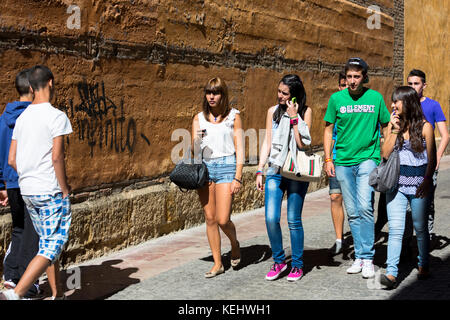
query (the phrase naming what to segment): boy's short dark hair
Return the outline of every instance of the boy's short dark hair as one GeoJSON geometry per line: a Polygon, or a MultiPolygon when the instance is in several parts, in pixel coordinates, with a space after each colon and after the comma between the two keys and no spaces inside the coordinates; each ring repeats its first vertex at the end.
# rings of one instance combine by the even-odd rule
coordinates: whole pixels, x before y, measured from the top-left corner
{"type": "Polygon", "coordinates": [[[423,83],[426,83],[426,77],[425,73],[421,70],[417,69],[412,69],[409,73],[408,77],[407,78],[414,76],[420,77],[423,83]]]}
{"type": "Polygon", "coordinates": [[[29,94],[30,92],[30,83],[29,81],[30,69],[26,69],[21,71],[17,74],[15,81],[15,85],[16,89],[19,94],[19,96],[24,96],[29,94]]]}
{"type": "Polygon", "coordinates": [[[33,67],[32,67],[30,71],[29,81],[31,86],[34,91],[38,91],[41,89],[45,88],[48,82],[48,81],[53,80],[54,82],[54,77],[51,71],[48,67],[41,65],[37,65],[33,67]]]}
{"type": "Polygon", "coordinates": [[[340,84],[341,80],[345,79],[346,81],[346,73],[343,71],[342,70],[339,74],[338,79],[338,84],[340,84]]]}

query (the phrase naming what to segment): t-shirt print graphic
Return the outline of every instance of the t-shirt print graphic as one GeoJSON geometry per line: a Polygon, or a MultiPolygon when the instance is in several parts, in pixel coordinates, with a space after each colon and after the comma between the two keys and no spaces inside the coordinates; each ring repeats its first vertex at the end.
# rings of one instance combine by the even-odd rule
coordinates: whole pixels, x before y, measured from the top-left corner
{"type": "Polygon", "coordinates": [[[346,106],[342,106],[339,108],[339,112],[342,114],[349,113],[375,113],[375,105],[350,105],[346,106]]]}

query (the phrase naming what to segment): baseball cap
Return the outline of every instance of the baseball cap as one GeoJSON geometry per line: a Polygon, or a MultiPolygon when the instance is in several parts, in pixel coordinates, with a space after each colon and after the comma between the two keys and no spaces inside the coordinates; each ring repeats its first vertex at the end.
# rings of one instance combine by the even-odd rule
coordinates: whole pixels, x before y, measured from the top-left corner
{"type": "Polygon", "coordinates": [[[364,73],[368,73],[367,72],[369,68],[367,64],[363,59],[356,57],[352,58],[350,58],[347,62],[347,66],[354,65],[356,65],[362,67],[364,71],[364,73]]]}

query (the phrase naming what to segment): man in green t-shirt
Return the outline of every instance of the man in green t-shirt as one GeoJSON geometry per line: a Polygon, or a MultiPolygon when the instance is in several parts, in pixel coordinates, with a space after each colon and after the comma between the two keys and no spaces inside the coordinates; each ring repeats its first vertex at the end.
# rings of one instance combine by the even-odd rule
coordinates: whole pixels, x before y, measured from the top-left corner
{"type": "Polygon", "coordinates": [[[347,273],[361,273],[364,278],[369,278],[375,275],[373,263],[374,251],[374,190],[368,183],[370,174],[380,161],[380,148],[379,129],[381,124],[384,133],[390,120],[390,114],[384,102],[383,95],[362,85],[368,82],[368,66],[361,58],[350,58],[345,67],[345,71],[348,87],[347,89],[334,93],[330,98],[324,119],[326,123],[324,134],[325,169],[329,177],[336,177],[341,186],[342,194],[354,243],[355,253],[355,260],[352,266],[347,269],[347,273]],[[330,147],[332,139],[332,133],[334,124],[337,129],[336,158],[333,165],[330,147]]]}

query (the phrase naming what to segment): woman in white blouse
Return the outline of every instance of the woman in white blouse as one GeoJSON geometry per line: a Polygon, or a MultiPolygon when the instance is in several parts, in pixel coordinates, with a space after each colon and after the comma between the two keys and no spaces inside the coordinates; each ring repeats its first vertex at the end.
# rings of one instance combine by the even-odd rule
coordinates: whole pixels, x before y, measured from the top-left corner
{"type": "Polygon", "coordinates": [[[230,240],[231,244],[231,265],[234,269],[241,261],[240,247],[236,234],[236,228],[230,218],[232,209],[233,195],[240,191],[242,184],[242,173],[244,158],[242,124],[239,111],[229,106],[228,91],[226,84],[222,79],[216,77],[208,81],[204,89],[203,110],[194,117],[192,128],[192,137],[193,150],[197,150],[196,145],[200,144],[204,163],[208,166],[209,182],[202,188],[198,190],[200,201],[204,210],[207,230],[207,235],[214,262],[213,267],[205,274],[205,278],[212,278],[224,272],[224,268],[221,258],[221,243],[219,227],[230,240]]]}

